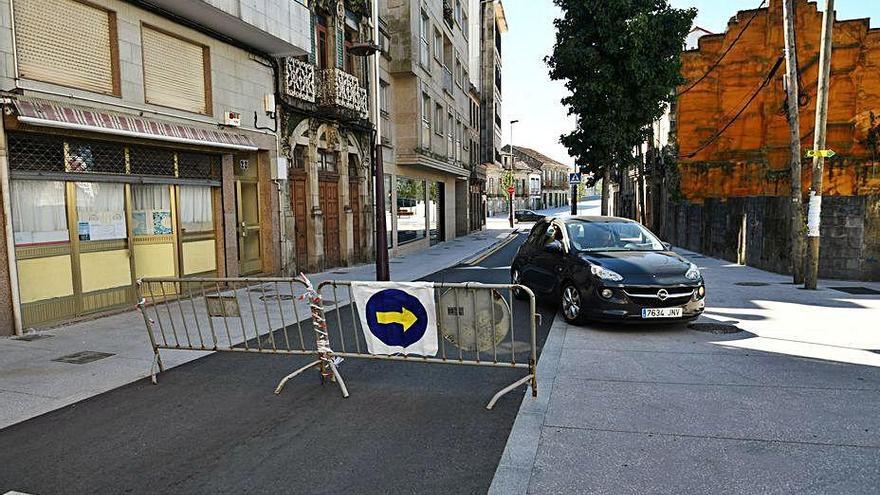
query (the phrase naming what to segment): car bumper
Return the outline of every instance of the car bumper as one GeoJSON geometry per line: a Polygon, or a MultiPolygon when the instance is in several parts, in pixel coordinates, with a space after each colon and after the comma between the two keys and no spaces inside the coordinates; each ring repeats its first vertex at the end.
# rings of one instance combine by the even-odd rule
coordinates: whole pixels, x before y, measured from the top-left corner
{"type": "Polygon", "coordinates": [[[659,324],[691,321],[697,318],[705,311],[705,296],[698,299],[692,298],[683,303],[664,305],[656,305],[644,304],[619,295],[619,290],[612,287],[615,291],[615,297],[610,300],[602,298],[598,293],[590,294],[585,294],[585,306],[582,313],[583,318],[591,321],[606,322],[641,323],[650,323],[659,324]],[[682,308],[682,316],[678,318],[642,318],[642,308],[657,308],[659,307],[671,308],[678,307],[682,308]]]}

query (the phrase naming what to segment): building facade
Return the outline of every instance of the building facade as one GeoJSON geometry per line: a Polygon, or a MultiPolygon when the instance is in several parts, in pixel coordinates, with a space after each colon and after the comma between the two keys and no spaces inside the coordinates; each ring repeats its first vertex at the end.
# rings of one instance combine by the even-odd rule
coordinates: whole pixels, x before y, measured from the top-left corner
{"type": "MultiPolygon", "coordinates": [[[[568,175],[572,168],[554,160],[543,154],[533,149],[519,146],[513,146],[514,152],[517,160],[523,161],[540,174],[540,191],[536,198],[537,208],[541,209],[548,208],[556,208],[568,204],[570,193],[568,181],[568,175]]],[[[510,147],[505,147],[505,152],[509,153],[510,147]]]]}
{"type": "MultiPolygon", "coordinates": [[[[783,273],[790,273],[789,207],[790,202],[789,137],[782,71],[772,71],[783,51],[782,0],[770,0],[768,7],[738,13],[732,18],[725,33],[700,36],[697,48],[682,54],[684,79],[701,82],[684,84],[670,114],[671,144],[665,148],[657,137],[644,148],[644,172],[629,173],[630,205],[624,205],[621,214],[633,215],[640,202],[649,221],[669,242],[725,259],[783,273]],[[706,75],[707,70],[729,49],[722,62],[706,75]]],[[[880,130],[876,117],[880,112],[880,32],[870,28],[870,19],[835,21],[829,100],[827,147],[837,153],[824,167],[820,277],[880,280],[880,165],[877,160],[877,140],[880,130]]],[[[800,131],[802,150],[812,149],[814,126],[822,13],[815,2],[796,0],[797,48],[801,76],[800,131]]],[[[811,159],[802,160],[802,191],[805,198],[811,181],[811,159]]],[[[655,129],[655,135],[663,136],[663,121],[655,129]]]]}
{"type": "Polygon", "coordinates": [[[390,130],[387,142],[383,138],[386,200],[384,210],[389,233],[389,248],[392,254],[402,254],[425,248],[467,232],[472,224],[470,203],[475,194],[472,189],[474,168],[472,162],[474,97],[470,82],[468,59],[470,42],[469,21],[471,14],[466,0],[390,0],[380,3],[380,18],[389,40],[388,48],[382,59],[380,84],[385,92],[385,105],[382,111],[384,129],[390,130]]]}
{"type": "Polygon", "coordinates": [[[0,272],[0,333],[51,324],[133,306],[137,299],[136,279],[154,276],[231,276],[278,273],[282,263],[277,186],[280,175],[278,141],[274,126],[278,58],[309,54],[309,12],[301,2],[260,2],[264,11],[255,11],[251,1],[217,1],[17,0],[0,2],[0,86],[4,115],[0,136],[0,185],[3,197],[0,272]]]}
{"type": "Polygon", "coordinates": [[[375,223],[372,176],[372,127],[368,102],[372,76],[371,63],[366,57],[354,55],[352,48],[373,38],[370,4],[363,2],[333,0],[317,0],[308,3],[309,49],[305,55],[283,58],[280,133],[280,149],[288,164],[287,186],[282,188],[282,208],[285,254],[290,266],[286,273],[311,272],[373,260],[375,223]]]}

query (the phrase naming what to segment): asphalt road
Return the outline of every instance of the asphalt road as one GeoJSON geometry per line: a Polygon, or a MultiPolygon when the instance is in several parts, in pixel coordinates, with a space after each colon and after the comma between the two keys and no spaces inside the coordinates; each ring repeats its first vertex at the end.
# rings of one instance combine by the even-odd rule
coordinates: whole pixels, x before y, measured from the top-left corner
{"type": "MultiPolygon", "coordinates": [[[[278,379],[308,361],[304,358],[218,353],[162,373],[157,387],[143,380],[0,431],[0,493],[13,490],[42,495],[76,493],[360,493],[485,493],[491,482],[522,398],[524,387],[502,399],[493,411],[484,410],[485,403],[497,390],[521,377],[523,371],[348,359],[340,367],[352,396],[344,400],[333,385],[321,385],[315,372],[291,381],[281,396],[271,394],[278,379]]],[[[474,281],[503,283],[509,281],[508,267],[522,236],[475,267],[447,269],[425,278],[437,281],[474,281]]],[[[538,330],[539,345],[544,342],[555,312],[539,306],[543,321],[538,330]]],[[[521,301],[515,310],[526,310],[521,301]]],[[[519,319],[519,333],[526,321],[519,319]]]]}

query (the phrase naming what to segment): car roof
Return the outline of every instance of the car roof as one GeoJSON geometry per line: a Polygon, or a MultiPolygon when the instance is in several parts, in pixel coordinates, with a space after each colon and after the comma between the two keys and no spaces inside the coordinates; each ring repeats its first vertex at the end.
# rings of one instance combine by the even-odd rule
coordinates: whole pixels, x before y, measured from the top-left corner
{"type": "Polygon", "coordinates": [[[554,217],[553,219],[565,222],[576,221],[594,223],[614,223],[618,222],[629,223],[639,223],[631,219],[611,216],[568,216],[564,217],[554,217]]]}

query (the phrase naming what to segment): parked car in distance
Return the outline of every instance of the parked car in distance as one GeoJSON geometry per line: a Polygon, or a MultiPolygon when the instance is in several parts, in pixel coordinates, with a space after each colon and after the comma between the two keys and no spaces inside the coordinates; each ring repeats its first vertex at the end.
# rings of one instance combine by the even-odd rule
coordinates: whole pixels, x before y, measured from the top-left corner
{"type": "Polygon", "coordinates": [[[512,282],[531,288],[539,299],[546,298],[559,303],[565,320],[571,323],[581,323],[588,320],[630,322],[685,321],[697,318],[704,311],[706,291],[702,275],[696,265],[670,250],[669,244],[664,243],[638,222],[623,218],[581,216],[560,218],[544,218],[536,223],[524,244],[520,246],[511,267],[512,282]]]}
{"type": "Polygon", "coordinates": [[[516,221],[523,222],[531,222],[540,220],[546,217],[531,210],[515,210],[514,215],[516,221]]]}

